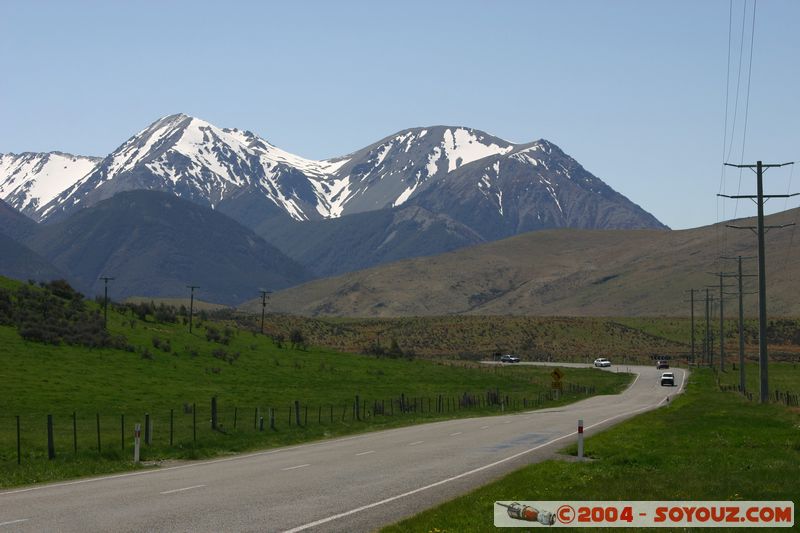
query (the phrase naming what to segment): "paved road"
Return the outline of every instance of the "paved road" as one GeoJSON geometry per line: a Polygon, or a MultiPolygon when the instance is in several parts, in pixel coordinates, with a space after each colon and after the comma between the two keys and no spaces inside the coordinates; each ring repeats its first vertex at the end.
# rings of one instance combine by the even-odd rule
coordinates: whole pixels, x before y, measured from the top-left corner
{"type": "Polygon", "coordinates": [[[588,435],[634,415],[667,404],[667,397],[679,393],[684,384],[685,372],[675,368],[677,388],[660,388],[656,368],[629,366],[639,377],[622,395],[598,396],[567,406],[517,414],[446,421],[225,458],[153,470],[37,486],[0,492],[0,531],[48,531],[71,532],[100,531],[370,531],[416,513],[483,484],[525,464],[546,458],[576,439],[576,421],[582,417],[588,435]]]}

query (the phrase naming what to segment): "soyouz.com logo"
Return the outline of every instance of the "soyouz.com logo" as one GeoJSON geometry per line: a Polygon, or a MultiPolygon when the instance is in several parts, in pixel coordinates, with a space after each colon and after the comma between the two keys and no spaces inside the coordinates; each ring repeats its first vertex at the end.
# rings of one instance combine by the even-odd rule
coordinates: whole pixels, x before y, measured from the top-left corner
{"type": "Polygon", "coordinates": [[[497,501],[494,507],[494,526],[499,527],[711,527],[794,527],[794,503],[790,501],[576,501],[497,501]]]}

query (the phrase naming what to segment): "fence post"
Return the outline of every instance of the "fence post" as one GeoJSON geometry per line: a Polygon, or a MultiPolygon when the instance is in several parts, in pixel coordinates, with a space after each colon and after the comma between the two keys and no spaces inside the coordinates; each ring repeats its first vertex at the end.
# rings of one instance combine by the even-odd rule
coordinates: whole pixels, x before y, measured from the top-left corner
{"type": "Polygon", "coordinates": [[[134,463],[138,463],[140,458],[140,451],[141,429],[141,425],[136,422],[134,429],[134,463]]]}
{"type": "Polygon", "coordinates": [[[96,418],[97,436],[98,454],[101,454],[101,443],[100,422],[100,417],[99,413],[96,413],[96,418]]]}
{"type": "Polygon", "coordinates": [[[276,430],[275,425],[275,417],[274,408],[269,408],[270,425],[270,429],[272,430],[276,430]]]}
{"type": "Polygon", "coordinates": [[[239,407],[236,407],[234,408],[234,412],[233,429],[236,430],[237,428],[238,408],[239,407]]]}
{"type": "Polygon", "coordinates": [[[295,416],[296,424],[297,426],[301,426],[300,413],[300,408],[299,401],[295,399],[294,403],[295,411],[295,416]]]}
{"type": "Polygon", "coordinates": [[[149,413],[145,413],[145,420],[144,424],[145,424],[144,430],[145,434],[144,439],[145,445],[150,445],[150,417],[149,413]]]}
{"type": "Polygon", "coordinates": [[[21,464],[21,437],[20,420],[20,416],[16,414],[16,423],[17,445],[17,461],[18,465],[21,464]]]}
{"type": "Polygon", "coordinates": [[[55,453],[53,435],[53,417],[50,413],[47,416],[47,430],[48,452],[48,458],[51,460],[55,458],[55,453]]]}
{"type": "Polygon", "coordinates": [[[211,403],[211,430],[216,431],[218,427],[217,410],[217,398],[212,396],[211,403]]]}
{"type": "Polygon", "coordinates": [[[77,454],[77,430],[76,417],[76,413],[74,410],[72,415],[73,421],[73,443],[74,453],[77,454]]]}

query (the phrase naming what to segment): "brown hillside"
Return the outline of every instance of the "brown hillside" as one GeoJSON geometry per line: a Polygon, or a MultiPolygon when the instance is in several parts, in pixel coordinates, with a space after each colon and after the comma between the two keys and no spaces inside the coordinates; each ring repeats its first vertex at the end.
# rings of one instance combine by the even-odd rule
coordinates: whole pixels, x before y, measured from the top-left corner
{"type": "MultiPolygon", "coordinates": [[[[689,315],[688,289],[718,284],[718,278],[709,274],[720,269],[717,258],[723,251],[720,243],[726,238],[725,255],[756,255],[756,239],[753,233],[714,225],[689,230],[673,231],[640,230],[555,230],[534,232],[433,257],[402,261],[379,267],[311,282],[273,294],[269,303],[269,311],[309,315],[380,317],[464,314],[489,315],[631,316],[689,315]]],[[[800,255],[800,237],[792,227],[768,232],[767,239],[768,311],[773,315],[800,315],[800,292],[797,285],[800,255]]],[[[797,220],[800,208],[767,217],[770,225],[786,224],[797,220]]],[[[755,313],[757,301],[755,296],[747,296],[748,315],[755,313]]],[[[745,273],[756,273],[755,260],[745,261],[745,273]]],[[[735,271],[735,261],[722,263],[725,270],[735,271]]],[[[755,224],[753,219],[736,221],[740,225],[755,224]]],[[[746,282],[751,290],[757,285],[753,277],[746,282]]],[[[245,309],[261,309],[252,301],[245,309]]],[[[731,301],[728,307],[731,318],[735,302],[731,301]]],[[[704,307],[698,303],[695,311],[702,314],[704,307]]]]}

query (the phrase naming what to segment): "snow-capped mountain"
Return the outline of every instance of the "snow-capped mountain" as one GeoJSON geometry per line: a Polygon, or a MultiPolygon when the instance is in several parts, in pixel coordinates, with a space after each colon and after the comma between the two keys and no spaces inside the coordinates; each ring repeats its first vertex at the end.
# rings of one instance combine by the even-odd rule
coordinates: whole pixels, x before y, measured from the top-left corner
{"type": "Polygon", "coordinates": [[[214,208],[223,202],[247,192],[254,192],[272,202],[275,207],[297,220],[307,220],[320,202],[313,184],[331,174],[345,161],[313,161],[288,153],[247,131],[219,128],[205,121],[182,114],[163,117],[131,138],[100,162],[94,170],[62,192],[39,212],[41,219],[56,219],[81,207],[92,205],[121,191],[141,189],[169,191],[193,201],[214,208]]]}
{"type": "Polygon", "coordinates": [[[60,152],[40,153],[26,152],[19,154],[0,154],[0,198],[19,211],[35,219],[39,209],[52,200],[65,189],[90,172],[102,158],[79,156],[60,152]]]}
{"type": "MultiPolygon", "coordinates": [[[[218,127],[198,118],[177,114],[158,119],[99,162],[85,157],[81,169],[54,179],[48,174],[37,174],[25,183],[38,185],[44,192],[28,193],[28,204],[3,189],[0,196],[38,220],[56,221],[122,191],[144,189],[165,191],[223,212],[267,237],[275,223],[332,219],[357,213],[412,206],[420,206],[435,214],[450,217],[490,240],[534,229],[561,227],[598,228],[664,228],[656,219],[599,180],[553,144],[543,140],[525,144],[515,144],[474,129],[444,126],[407,129],[351,154],[319,162],[286,152],[248,131],[218,127]]],[[[2,172],[0,178],[11,184],[8,172],[2,172]]]]}

